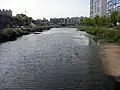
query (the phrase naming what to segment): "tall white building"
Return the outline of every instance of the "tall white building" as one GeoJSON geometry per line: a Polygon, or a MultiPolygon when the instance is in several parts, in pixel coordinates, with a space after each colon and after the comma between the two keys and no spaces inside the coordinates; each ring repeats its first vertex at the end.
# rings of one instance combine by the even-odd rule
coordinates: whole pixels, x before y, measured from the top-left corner
{"type": "Polygon", "coordinates": [[[90,17],[101,16],[99,17],[104,16],[106,15],[106,12],[107,0],[90,0],[90,17]]]}

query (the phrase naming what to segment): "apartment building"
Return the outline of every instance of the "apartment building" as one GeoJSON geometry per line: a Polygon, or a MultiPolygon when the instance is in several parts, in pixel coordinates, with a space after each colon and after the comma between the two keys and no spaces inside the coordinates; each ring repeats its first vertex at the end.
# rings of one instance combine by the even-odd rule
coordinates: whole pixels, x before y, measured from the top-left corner
{"type": "Polygon", "coordinates": [[[12,11],[11,10],[7,10],[3,9],[4,10],[0,10],[0,15],[5,16],[12,17],[12,11]]]}
{"type": "Polygon", "coordinates": [[[6,25],[10,25],[11,26],[12,15],[12,11],[11,10],[7,10],[3,9],[4,10],[0,10],[0,30],[6,26],[6,25]]]}
{"type": "Polygon", "coordinates": [[[90,17],[101,16],[99,17],[104,16],[106,15],[106,12],[107,0],[90,0],[90,17]]]}
{"type": "Polygon", "coordinates": [[[68,18],[51,18],[50,21],[51,23],[61,25],[63,24],[70,25],[80,24],[81,20],[83,17],[70,17],[72,18],[66,17],[68,18]]]}
{"type": "Polygon", "coordinates": [[[109,15],[114,11],[120,11],[120,0],[107,0],[107,10],[106,8],[107,12],[107,15],[109,15]]]}

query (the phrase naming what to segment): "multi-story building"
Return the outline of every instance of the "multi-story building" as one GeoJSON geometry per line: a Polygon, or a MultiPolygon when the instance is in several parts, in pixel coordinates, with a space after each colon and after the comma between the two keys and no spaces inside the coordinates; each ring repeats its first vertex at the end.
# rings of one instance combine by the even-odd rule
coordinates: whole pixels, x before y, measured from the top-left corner
{"type": "Polygon", "coordinates": [[[34,25],[41,26],[48,26],[49,25],[49,21],[46,19],[40,20],[42,19],[37,19],[34,23],[36,24],[34,25]]]}
{"type": "Polygon", "coordinates": [[[7,16],[12,17],[12,11],[11,10],[7,10],[3,9],[4,10],[0,10],[0,15],[5,16],[7,16]]]}
{"type": "Polygon", "coordinates": [[[0,29],[4,28],[6,25],[11,25],[12,15],[12,11],[10,10],[6,10],[2,9],[4,10],[0,10],[0,29]]]}
{"type": "Polygon", "coordinates": [[[120,11],[120,0],[107,0],[107,10],[106,8],[107,12],[107,15],[109,15],[114,11],[120,11]]]}
{"type": "Polygon", "coordinates": [[[65,18],[51,18],[50,21],[51,23],[59,25],[63,25],[63,24],[67,25],[71,25],[80,24],[81,20],[83,17],[74,17],[70,18],[69,17],[65,18]]]}
{"type": "Polygon", "coordinates": [[[90,0],[90,17],[101,16],[99,17],[104,16],[106,15],[106,10],[107,0],[90,0]]]}

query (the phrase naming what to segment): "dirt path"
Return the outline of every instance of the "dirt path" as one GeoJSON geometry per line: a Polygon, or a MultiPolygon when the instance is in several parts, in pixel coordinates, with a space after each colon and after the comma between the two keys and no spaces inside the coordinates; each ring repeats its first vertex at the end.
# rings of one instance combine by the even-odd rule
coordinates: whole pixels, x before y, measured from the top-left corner
{"type": "Polygon", "coordinates": [[[103,64],[104,65],[105,73],[108,75],[116,77],[120,76],[120,46],[113,44],[105,44],[101,45],[100,49],[100,53],[103,64]]]}

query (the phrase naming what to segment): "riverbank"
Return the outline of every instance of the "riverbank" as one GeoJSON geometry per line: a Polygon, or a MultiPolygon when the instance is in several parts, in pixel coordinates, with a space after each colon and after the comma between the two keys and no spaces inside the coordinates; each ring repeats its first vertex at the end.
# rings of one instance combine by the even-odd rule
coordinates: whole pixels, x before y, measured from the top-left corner
{"type": "Polygon", "coordinates": [[[99,27],[90,27],[84,26],[81,26],[77,27],[78,31],[86,31],[87,33],[95,36],[94,39],[95,39],[98,40],[96,39],[100,40],[105,41],[103,42],[114,43],[120,43],[120,30],[111,28],[99,27]]]}
{"type": "Polygon", "coordinates": [[[43,26],[45,27],[41,26],[40,27],[36,27],[26,28],[7,28],[3,29],[3,30],[0,34],[0,43],[3,42],[9,41],[18,37],[29,34],[33,32],[41,32],[45,30],[48,30],[52,27],[48,26],[43,26]]]}
{"type": "Polygon", "coordinates": [[[86,31],[88,33],[92,35],[94,35],[94,39],[100,41],[100,57],[102,61],[103,65],[106,75],[111,76],[117,78],[117,80],[120,80],[119,78],[120,76],[120,60],[119,62],[120,58],[120,43],[119,45],[120,41],[120,32],[119,30],[106,28],[100,27],[89,27],[81,26],[83,27],[78,27],[78,31],[86,31]]]}
{"type": "Polygon", "coordinates": [[[102,60],[105,71],[106,74],[110,76],[119,77],[120,75],[120,60],[119,62],[120,58],[120,46],[115,44],[105,43],[107,44],[102,44],[100,47],[100,52],[101,60],[102,60]]]}

